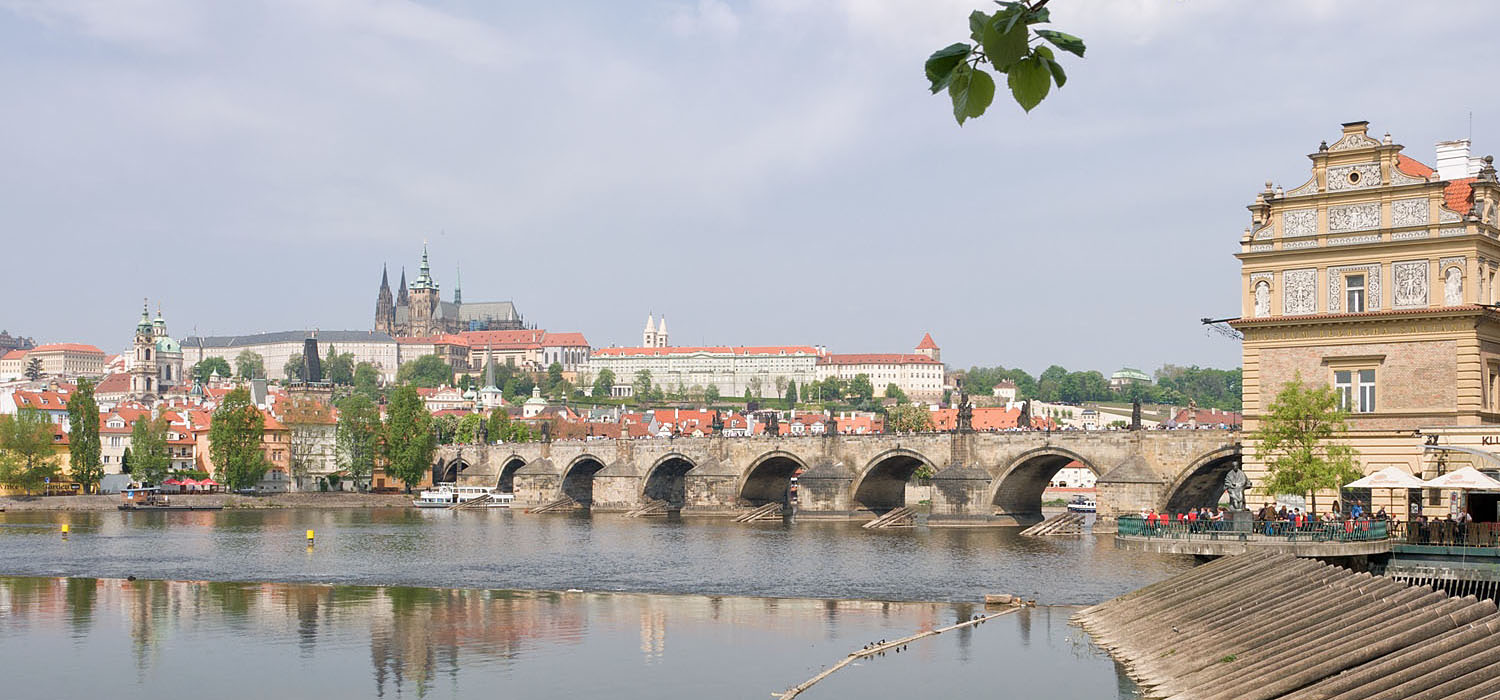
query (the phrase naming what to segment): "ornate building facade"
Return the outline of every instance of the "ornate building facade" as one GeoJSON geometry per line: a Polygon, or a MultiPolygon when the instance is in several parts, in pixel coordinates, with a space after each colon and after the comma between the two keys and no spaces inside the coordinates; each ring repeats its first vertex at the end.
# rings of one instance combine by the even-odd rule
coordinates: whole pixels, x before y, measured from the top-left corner
{"type": "Polygon", "coordinates": [[[422,337],[469,331],[524,329],[524,321],[511,301],[463,303],[460,285],[456,283],[452,302],[441,300],[439,285],[431,274],[427,250],[424,244],[418,277],[408,285],[404,269],[394,297],[388,283],[388,272],[383,268],[381,283],[377,293],[374,330],[396,337],[422,337]]]}
{"type": "MultiPolygon", "coordinates": [[[[1493,307],[1500,264],[1500,188],[1491,158],[1471,158],[1468,140],[1438,143],[1435,168],[1402,154],[1403,146],[1368,135],[1368,122],[1351,122],[1332,145],[1325,143],[1309,156],[1313,169],[1308,181],[1286,191],[1269,183],[1249,207],[1252,222],[1240,243],[1242,312],[1232,325],[1243,333],[1245,431],[1252,431],[1282,386],[1299,376],[1304,383],[1334,386],[1351,417],[1349,438],[1367,473],[1397,465],[1422,478],[1446,469],[1417,436],[1423,432],[1500,424],[1500,316],[1493,307]]],[[[1247,443],[1245,466],[1253,482],[1262,484],[1266,469],[1247,443]]],[[[1391,504],[1400,512],[1408,503],[1401,497],[1391,504]]]]}
{"type": "Polygon", "coordinates": [[[180,344],[168,334],[165,322],[160,310],[154,320],[150,318],[147,305],[143,303],[142,315],[137,325],[128,367],[130,378],[130,397],[137,400],[149,401],[159,397],[169,390],[183,383],[184,359],[180,344]]]}

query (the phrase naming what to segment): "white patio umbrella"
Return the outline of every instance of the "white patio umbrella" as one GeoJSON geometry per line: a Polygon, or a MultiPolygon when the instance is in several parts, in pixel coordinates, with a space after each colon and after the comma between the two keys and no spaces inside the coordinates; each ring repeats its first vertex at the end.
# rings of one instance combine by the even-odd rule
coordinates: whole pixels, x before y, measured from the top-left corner
{"type": "Polygon", "coordinates": [[[1422,486],[1426,488],[1432,488],[1458,490],[1500,490],[1500,481],[1490,477],[1469,465],[1462,468],[1423,482],[1422,486]]]}
{"type": "Polygon", "coordinates": [[[1345,485],[1344,488],[1399,489],[1427,487],[1427,483],[1409,473],[1398,466],[1391,466],[1345,485]]]}

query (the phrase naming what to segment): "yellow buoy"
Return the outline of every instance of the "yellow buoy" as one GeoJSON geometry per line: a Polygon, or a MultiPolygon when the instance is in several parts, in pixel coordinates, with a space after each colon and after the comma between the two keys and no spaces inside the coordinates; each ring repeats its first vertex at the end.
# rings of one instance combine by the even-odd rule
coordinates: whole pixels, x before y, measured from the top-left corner
{"type": "Polygon", "coordinates": [[[69,533],[69,524],[62,524],[61,529],[61,534],[65,535],[69,533]]]}
{"type": "Polygon", "coordinates": [[[306,532],[306,540],[311,543],[314,539],[314,530],[308,529],[306,532]]]}

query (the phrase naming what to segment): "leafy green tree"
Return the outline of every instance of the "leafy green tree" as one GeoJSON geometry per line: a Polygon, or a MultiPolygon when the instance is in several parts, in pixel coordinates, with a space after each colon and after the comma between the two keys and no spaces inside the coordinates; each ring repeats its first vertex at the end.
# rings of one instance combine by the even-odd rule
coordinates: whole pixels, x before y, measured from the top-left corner
{"type": "Polygon", "coordinates": [[[709,384],[704,390],[704,397],[707,403],[712,404],[717,403],[721,398],[721,393],[717,384],[709,384]]]}
{"type": "Polygon", "coordinates": [[[46,414],[34,408],[22,407],[14,414],[0,415],[0,483],[23,489],[28,496],[32,491],[44,488],[48,480],[57,481],[60,477],[53,444],[53,429],[46,414]]]}
{"type": "Polygon", "coordinates": [[[437,438],[438,444],[453,444],[455,441],[458,427],[459,419],[451,413],[433,417],[433,424],[437,432],[437,438]]]}
{"type": "Polygon", "coordinates": [[[553,362],[547,369],[547,381],[546,386],[549,393],[553,391],[553,387],[564,380],[564,373],[563,366],[558,362],[553,362]]]}
{"type": "Polygon", "coordinates": [[[72,480],[80,484],[84,493],[91,493],[96,490],[103,476],[103,467],[101,461],[101,441],[99,431],[99,408],[95,398],[95,383],[90,379],[85,377],[78,380],[77,387],[68,400],[70,469],[72,480]]]}
{"type": "Polygon", "coordinates": [[[747,387],[744,394],[743,398],[747,404],[755,400],[751,388],[747,387]]]}
{"type": "Polygon", "coordinates": [[[433,432],[433,418],[413,386],[401,386],[391,391],[388,401],[385,434],[386,471],[390,476],[403,482],[409,492],[412,485],[420,482],[430,467],[437,443],[433,432]]]}
{"type": "Polygon", "coordinates": [[[121,465],[121,473],[126,474],[133,474],[133,456],[130,448],[127,445],[122,454],[120,463],[121,465]]]}
{"type": "Polygon", "coordinates": [[[227,378],[233,375],[228,361],[221,357],[207,357],[193,366],[192,371],[194,378],[201,383],[207,383],[216,370],[220,377],[227,378]]]}
{"type": "Polygon", "coordinates": [[[306,361],[304,357],[301,353],[293,353],[289,357],[283,367],[284,375],[287,381],[301,381],[306,370],[306,361]]]}
{"type": "Polygon", "coordinates": [[[131,442],[133,462],[133,474],[142,482],[157,485],[161,484],[167,477],[170,471],[170,457],[167,434],[169,426],[166,417],[141,416],[132,424],[131,442]]]}
{"type": "Polygon", "coordinates": [[[264,416],[252,402],[248,389],[242,387],[230,391],[212,414],[209,432],[211,458],[215,468],[215,478],[228,488],[234,490],[253,488],[261,481],[269,467],[262,448],[264,429],[264,416]]]}
{"type": "Polygon", "coordinates": [[[786,388],[790,380],[784,376],[776,376],[773,381],[777,394],[777,398],[786,398],[786,388]]]}
{"type": "Polygon", "coordinates": [[[968,119],[981,116],[992,102],[996,89],[995,81],[982,66],[987,65],[998,74],[1006,75],[1006,86],[1017,103],[1028,113],[1046,97],[1054,81],[1059,89],[1066,83],[1066,76],[1052,49],[1040,43],[1042,39],[1061,50],[1083,57],[1085,50],[1084,42],[1076,36],[1053,30],[1033,29],[1033,25],[1050,23],[1050,12],[1045,6],[1049,0],[1029,0],[1029,2],[996,2],[1002,8],[991,14],[975,10],[969,20],[973,44],[960,42],[938,50],[926,60],[925,69],[933,95],[947,89],[953,104],[953,113],[960,126],[968,119]]]}
{"type": "Polygon", "coordinates": [[[453,384],[453,368],[438,355],[426,355],[401,365],[398,371],[398,382],[419,387],[429,388],[453,384]]]}
{"type": "Polygon", "coordinates": [[[43,373],[42,361],[40,357],[34,356],[28,359],[24,370],[24,374],[29,380],[34,382],[39,380],[43,373]]]}
{"type": "Polygon", "coordinates": [[[615,375],[613,371],[607,368],[600,371],[593,382],[591,394],[592,398],[606,398],[611,395],[611,391],[615,382],[615,375]]]}
{"type": "Polygon", "coordinates": [[[354,355],[350,353],[337,353],[334,346],[330,344],[327,355],[322,364],[322,369],[325,381],[338,385],[344,386],[351,385],[354,381],[356,365],[354,355]]]}
{"type": "Polygon", "coordinates": [[[379,374],[373,364],[366,362],[362,362],[354,367],[352,380],[354,393],[364,396],[372,402],[379,401],[379,374]]]}
{"type": "Polygon", "coordinates": [[[508,443],[522,443],[533,442],[538,439],[537,431],[532,429],[530,425],[524,422],[518,421],[510,421],[506,427],[504,436],[502,440],[508,443]]]}
{"type": "Polygon", "coordinates": [[[642,400],[649,400],[652,390],[652,375],[649,369],[642,369],[636,373],[633,388],[634,394],[642,400]]]}
{"type": "Polygon", "coordinates": [[[256,352],[246,349],[237,355],[235,362],[236,375],[243,379],[265,378],[264,358],[256,352]]]}
{"type": "Polygon", "coordinates": [[[931,413],[927,408],[913,404],[902,404],[887,410],[885,420],[885,431],[889,433],[906,433],[931,431],[933,427],[931,419],[931,413]]]}
{"type": "Polygon", "coordinates": [[[492,410],[488,417],[488,432],[491,440],[506,440],[507,429],[511,422],[508,414],[503,407],[492,410]]]}
{"type": "Polygon", "coordinates": [[[1268,468],[1266,481],[1261,488],[1267,494],[1295,494],[1309,496],[1309,512],[1316,512],[1316,496],[1319,491],[1328,490],[1337,491],[1343,485],[1364,476],[1356,463],[1357,451],[1342,441],[1347,432],[1347,414],[1339,409],[1339,392],[1326,385],[1311,387],[1303,384],[1300,373],[1283,386],[1261,420],[1259,429],[1252,434],[1256,455],[1268,468]]]}
{"type": "Polygon", "coordinates": [[[884,393],[885,398],[894,399],[898,405],[908,403],[909,399],[903,390],[894,383],[888,383],[884,393]]]}
{"type": "Polygon", "coordinates": [[[790,408],[795,407],[799,400],[798,393],[798,388],[796,382],[792,380],[788,380],[786,388],[786,405],[790,408]]]}
{"type": "Polygon", "coordinates": [[[482,414],[470,413],[458,419],[455,434],[456,443],[465,444],[473,444],[479,442],[480,425],[485,424],[485,418],[482,414]]]}
{"type": "Polygon", "coordinates": [[[372,398],[355,392],[338,403],[339,417],[335,435],[337,461],[340,468],[348,473],[349,478],[355,482],[356,490],[367,490],[374,470],[376,457],[379,451],[383,427],[380,420],[379,409],[372,398]]]}
{"type": "Polygon", "coordinates": [[[874,389],[870,378],[867,374],[861,373],[849,382],[849,386],[848,393],[851,399],[863,401],[868,401],[872,399],[874,395],[874,389]]]}

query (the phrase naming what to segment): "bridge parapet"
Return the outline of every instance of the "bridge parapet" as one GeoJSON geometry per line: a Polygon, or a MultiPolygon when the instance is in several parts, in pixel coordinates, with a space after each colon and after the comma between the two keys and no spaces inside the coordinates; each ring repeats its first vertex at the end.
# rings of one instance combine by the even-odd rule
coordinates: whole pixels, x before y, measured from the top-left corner
{"type": "Polygon", "coordinates": [[[906,504],[906,486],[917,473],[932,473],[932,521],[1023,522],[1040,518],[1040,496],[1057,470],[1076,460],[1100,475],[1098,499],[1101,517],[1217,499],[1224,474],[1240,454],[1237,432],[1207,431],[1084,431],[756,437],[743,438],[609,439],[516,444],[443,446],[435,457],[434,479],[512,489],[521,505],[545,503],[567,493],[601,510],[634,508],[646,500],[669,500],[688,510],[724,510],[786,500],[793,475],[798,476],[798,511],[808,513],[882,512],[906,504]]]}

